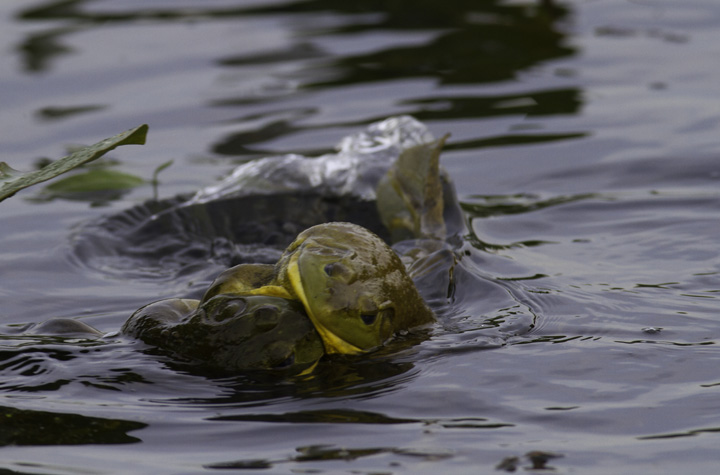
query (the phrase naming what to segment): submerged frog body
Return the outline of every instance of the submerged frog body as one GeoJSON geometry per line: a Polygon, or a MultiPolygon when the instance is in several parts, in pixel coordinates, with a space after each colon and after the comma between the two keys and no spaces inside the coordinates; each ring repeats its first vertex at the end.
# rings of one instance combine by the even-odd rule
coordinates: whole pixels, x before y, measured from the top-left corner
{"type": "Polygon", "coordinates": [[[268,296],[246,296],[221,294],[204,301],[185,299],[169,299],[156,302],[141,308],[130,317],[121,329],[123,333],[210,368],[226,371],[267,370],[289,370],[296,373],[310,371],[324,354],[322,342],[312,323],[306,317],[301,305],[291,300],[268,296]]]}
{"type": "MultiPolygon", "coordinates": [[[[193,365],[216,372],[227,373],[251,371],[281,371],[287,375],[309,373],[325,354],[321,338],[298,301],[262,295],[228,295],[220,294],[206,300],[184,299],[177,298],[158,301],[140,308],[125,322],[120,333],[161,349],[193,365]]],[[[117,332],[106,334],[81,321],[68,318],[56,318],[40,323],[26,325],[8,334],[44,338],[48,337],[66,340],[100,340],[117,337],[117,332]]]]}

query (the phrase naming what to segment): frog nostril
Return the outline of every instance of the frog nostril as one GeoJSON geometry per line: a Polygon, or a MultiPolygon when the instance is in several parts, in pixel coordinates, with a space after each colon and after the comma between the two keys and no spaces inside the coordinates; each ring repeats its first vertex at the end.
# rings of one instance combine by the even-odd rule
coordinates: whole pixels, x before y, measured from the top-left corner
{"type": "Polygon", "coordinates": [[[325,265],[323,268],[324,273],[333,280],[346,284],[350,284],[357,280],[357,276],[355,271],[352,267],[347,265],[342,262],[333,262],[325,265]]]}

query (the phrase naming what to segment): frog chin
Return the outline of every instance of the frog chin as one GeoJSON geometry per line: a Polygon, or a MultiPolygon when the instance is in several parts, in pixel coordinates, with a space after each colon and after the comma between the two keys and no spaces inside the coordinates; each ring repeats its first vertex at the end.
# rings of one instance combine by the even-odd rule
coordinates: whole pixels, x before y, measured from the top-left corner
{"type": "Polygon", "coordinates": [[[293,290],[297,297],[303,304],[310,319],[321,337],[327,353],[331,354],[335,353],[340,354],[360,354],[365,352],[365,351],[341,338],[326,327],[321,320],[318,319],[306,294],[303,284],[297,255],[291,258],[287,268],[287,273],[293,290]]]}
{"type": "Polygon", "coordinates": [[[330,331],[323,327],[311,316],[311,320],[315,323],[316,328],[322,339],[328,354],[359,354],[364,353],[364,351],[342,339],[330,331]]]}

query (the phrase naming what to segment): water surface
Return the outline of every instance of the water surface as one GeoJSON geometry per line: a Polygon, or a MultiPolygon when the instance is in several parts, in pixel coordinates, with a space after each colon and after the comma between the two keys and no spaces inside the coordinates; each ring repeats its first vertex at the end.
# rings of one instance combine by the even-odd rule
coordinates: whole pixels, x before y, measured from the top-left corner
{"type": "MultiPolygon", "coordinates": [[[[522,455],[539,450],[564,455],[547,462],[558,473],[714,473],[718,462],[720,355],[718,220],[720,216],[720,96],[716,45],[720,44],[720,8],[713,2],[566,1],[547,9],[529,1],[372,2],[282,1],[8,1],[1,4],[0,158],[18,169],[31,169],[43,158],[64,156],[67,145],[88,144],[145,122],[151,127],[147,146],[116,149],[103,165],[148,179],[159,164],[175,160],[160,176],[159,197],[167,198],[212,184],[238,164],[265,156],[292,152],[313,155],[331,151],[339,139],[387,117],[407,113],[424,122],[436,136],[453,133],[442,161],[455,181],[471,228],[456,297],[427,340],[409,349],[326,366],[310,381],[198,376],[121,338],[101,344],[7,337],[0,346],[0,405],[5,418],[1,467],[21,473],[194,473],[243,468],[276,473],[490,473],[506,457],[520,456],[519,472],[531,465],[522,455]]],[[[138,307],[159,298],[189,294],[211,278],[200,273],[139,276],[87,265],[73,253],[73,244],[87,223],[140,204],[154,196],[149,183],[115,196],[48,197],[36,186],[0,204],[0,316],[4,325],[38,322],[54,317],[78,318],[110,333],[138,307]]]]}

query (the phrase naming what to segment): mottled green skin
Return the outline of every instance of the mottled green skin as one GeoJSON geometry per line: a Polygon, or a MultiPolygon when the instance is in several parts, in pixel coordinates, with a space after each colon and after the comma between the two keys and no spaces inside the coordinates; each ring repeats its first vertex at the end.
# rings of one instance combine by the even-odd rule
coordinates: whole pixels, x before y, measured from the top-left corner
{"type": "Polygon", "coordinates": [[[122,328],[123,333],[211,368],[227,372],[253,370],[286,370],[298,373],[311,369],[324,354],[322,342],[315,329],[304,313],[301,305],[296,302],[281,298],[265,296],[244,296],[219,294],[205,301],[182,299],[168,299],[153,303],[141,308],[131,316],[122,328]]]}
{"type": "Polygon", "coordinates": [[[304,304],[308,315],[322,337],[327,353],[362,353],[380,346],[397,332],[434,321],[433,314],[421,297],[397,254],[380,238],[365,228],[349,223],[328,223],[312,227],[302,232],[286,250],[276,266],[276,283],[286,289],[304,304]]]}

